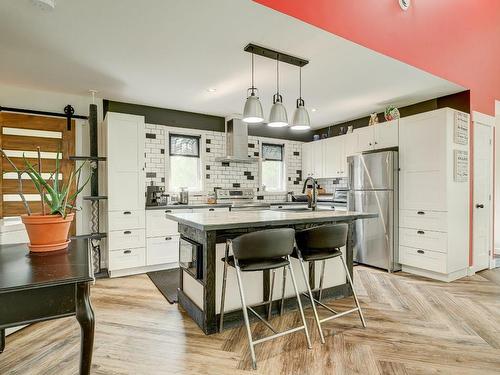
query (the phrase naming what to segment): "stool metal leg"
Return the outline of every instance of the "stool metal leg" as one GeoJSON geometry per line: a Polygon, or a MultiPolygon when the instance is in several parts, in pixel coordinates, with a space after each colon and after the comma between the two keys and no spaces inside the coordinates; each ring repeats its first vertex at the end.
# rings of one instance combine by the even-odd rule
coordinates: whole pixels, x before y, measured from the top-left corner
{"type": "Polygon", "coordinates": [[[275,271],[274,269],[271,271],[272,275],[268,303],[268,316],[267,318],[268,322],[271,318],[272,310],[272,305],[273,299],[272,301],[273,293],[275,278],[275,271]]]}
{"type": "Polygon", "coordinates": [[[228,265],[229,247],[229,241],[226,241],[225,253],[224,262],[223,281],[222,286],[221,300],[220,309],[220,317],[219,328],[219,332],[223,332],[224,307],[225,301],[226,286],[227,276],[228,265]]]}
{"type": "MultiPolygon", "coordinates": [[[[289,263],[288,267],[289,269],[292,282],[294,288],[301,317],[304,327],[308,348],[311,349],[312,347],[308,329],[301,301],[299,292],[297,286],[296,281],[292,267],[291,263],[291,259],[289,255],[288,258],[287,256],[289,263]]],[[[308,283],[305,284],[309,285],[308,283]]]]}
{"type": "Polygon", "coordinates": [[[282,292],[282,295],[280,309],[280,316],[282,316],[284,311],[284,307],[285,295],[286,283],[287,269],[285,266],[283,269],[282,292]]]}
{"type": "Polygon", "coordinates": [[[360,319],[364,328],[366,328],[366,323],[364,319],[360,305],[355,291],[352,279],[347,266],[344,259],[342,255],[340,255],[340,258],[345,270],[348,281],[351,286],[353,292],[353,296],[357,307],[360,319]]]}
{"type": "Polygon", "coordinates": [[[325,264],[326,262],[324,259],[322,262],[321,273],[320,277],[319,290],[318,301],[320,301],[321,303],[323,287],[325,268],[325,264]]]}
{"type": "Polygon", "coordinates": [[[313,313],[320,336],[321,343],[324,345],[325,341],[319,318],[314,300],[314,299],[310,285],[305,271],[304,262],[300,250],[297,250],[298,257],[305,283],[307,287],[307,290],[313,311],[313,313]]]}
{"type": "Polygon", "coordinates": [[[247,310],[247,306],[245,301],[243,285],[242,281],[240,268],[236,257],[234,259],[237,277],[238,284],[242,306],[242,310],[246,328],[249,344],[251,354],[252,362],[252,367],[255,371],[257,369],[256,358],[252,336],[249,319],[247,310]]]}

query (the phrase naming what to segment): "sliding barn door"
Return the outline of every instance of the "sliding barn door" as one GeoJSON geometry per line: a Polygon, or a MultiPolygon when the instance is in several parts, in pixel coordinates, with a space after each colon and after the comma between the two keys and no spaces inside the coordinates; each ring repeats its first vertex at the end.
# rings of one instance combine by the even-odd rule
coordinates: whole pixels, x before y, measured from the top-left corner
{"type": "MultiPolygon", "coordinates": [[[[23,168],[23,153],[32,165],[38,165],[36,149],[41,148],[42,172],[44,177],[48,178],[55,169],[56,156],[59,149],[60,155],[61,171],[60,182],[66,182],[75,163],[68,158],[75,154],[75,124],[72,120],[71,130],[67,130],[67,122],[65,118],[60,118],[4,112],[0,112],[0,146],[19,169],[23,168]]],[[[17,176],[13,168],[3,157],[0,166],[2,178],[0,188],[0,217],[11,217],[26,213],[24,206],[18,193],[19,186],[17,176]]],[[[41,199],[28,175],[24,174],[22,178],[24,194],[33,213],[41,212],[41,199]]],[[[72,192],[76,188],[73,183],[72,192]]]]}

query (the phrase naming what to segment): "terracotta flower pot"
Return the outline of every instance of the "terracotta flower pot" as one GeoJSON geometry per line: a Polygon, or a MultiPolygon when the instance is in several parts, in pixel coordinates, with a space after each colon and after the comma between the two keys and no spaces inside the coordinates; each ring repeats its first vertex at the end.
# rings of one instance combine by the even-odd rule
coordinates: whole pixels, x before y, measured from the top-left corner
{"type": "Polygon", "coordinates": [[[43,215],[39,214],[25,215],[21,215],[22,221],[25,225],[30,241],[29,247],[31,252],[35,252],[37,253],[55,251],[66,249],[70,241],[68,237],[70,226],[74,218],[74,213],[69,213],[65,219],[60,215],[43,215]]]}

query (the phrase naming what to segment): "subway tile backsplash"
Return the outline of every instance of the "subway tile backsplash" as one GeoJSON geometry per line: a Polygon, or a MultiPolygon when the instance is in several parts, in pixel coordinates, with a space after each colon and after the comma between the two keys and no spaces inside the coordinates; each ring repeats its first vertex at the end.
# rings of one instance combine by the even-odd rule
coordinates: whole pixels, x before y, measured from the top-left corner
{"type": "MultiPolygon", "coordinates": [[[[241,188],[252,188],[255,192],[255,196],[267,201],[282,201],[286,198],[286,194],[279,194],[261,191],[259,175],[259,163],[250,164],[219,162],[215,159],[225,156],[225,134],[221,132],[207,131],[194,131],[196,133],[204,136],[205,142],[201,144],[204,182],[204,192],[190,194],[190,201],[195,202],[205,202],[207,192],[213,192],[215,187],[226,188],[233,188],[237,186],[241,188]]],[[[146,124],[145,145],[146,169],[146,186],[153,181],[155,185],[166,186],[165,181],[169,179],[166,173],[166,166],[168,151],[168,145],[166,141],[167,132],[173,130],[181,134],[190,134],[192,130],[187,131],[183,129],[151,124],[146,124]]],[[[302,188],[301,142],[249,136],[248,145],[248,156],[259,156],[261,141],[285,144],[286,189],[295,193],[300,193],[302,188]]]]}

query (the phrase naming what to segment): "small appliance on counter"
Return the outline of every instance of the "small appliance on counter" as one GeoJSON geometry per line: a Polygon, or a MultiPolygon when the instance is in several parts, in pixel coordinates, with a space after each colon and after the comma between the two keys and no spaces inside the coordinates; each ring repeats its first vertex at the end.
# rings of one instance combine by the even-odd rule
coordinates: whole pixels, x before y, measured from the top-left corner
{"type": "Polygon", "coordinates": [[[166,205],[167,203],[167,195],[165,195],[165,190],[163,186],[155,186],[153,181],[152,181],[150,186],[147,186],[146,197],[146,206],[159,206],[166,205]]]}
{"type": "Polygon", "coordinates": [[[181,187],[181,191],[179,194],[179,198],[178,203],[181,204],[185,205],[189,204],[189,194],[187,188],[183,187],[181,187]]]}
{"type": "Polygon", "coordinates": [[[271,204],[260,201],[261,202],[254,201],[254,193],[253,189],[218,189],[215,191],[217,203],[231,203],[231,211],[254,211],[269,210],[271,204]]]}

